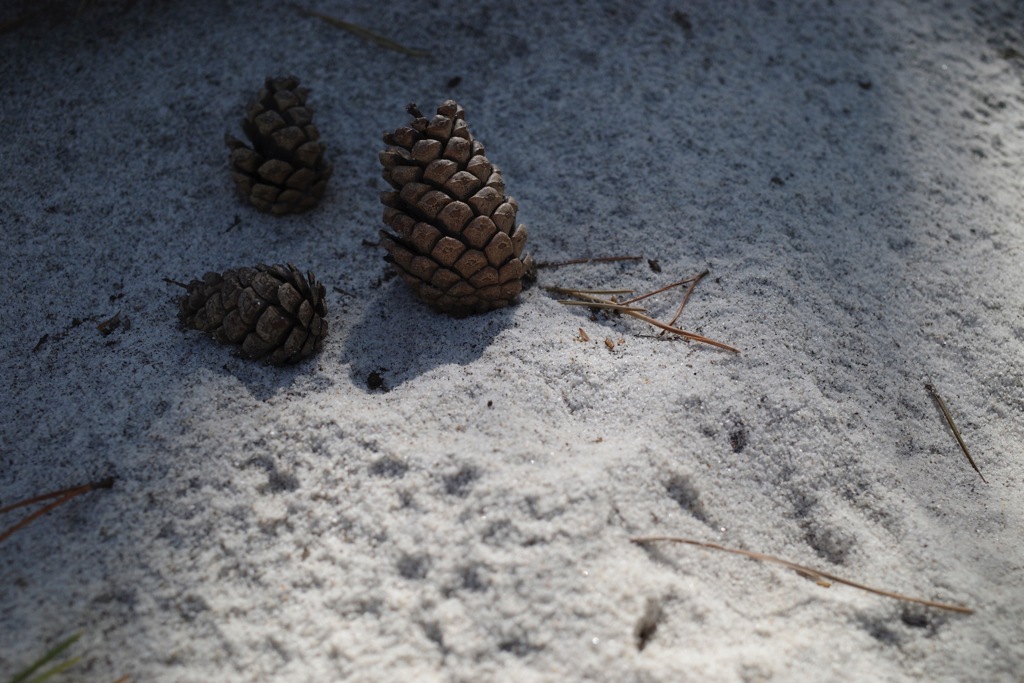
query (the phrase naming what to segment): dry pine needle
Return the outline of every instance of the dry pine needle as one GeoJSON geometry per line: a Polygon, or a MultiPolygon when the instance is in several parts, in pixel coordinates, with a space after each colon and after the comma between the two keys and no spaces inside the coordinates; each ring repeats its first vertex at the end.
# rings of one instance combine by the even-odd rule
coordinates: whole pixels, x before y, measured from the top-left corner
{"type": "Polygon", "coordinates": [[[680,537],[662,536],[649,536],[647,537],[634,537],[629,540],[638,545],[660,542],[666,542],[687,544],[743,556],[754,560],[781,565],[824,586],[830,582],[839,583],[878,595],[925,606],[965,614],[971,614],[975,611],[968,607],[908,596],[849,580],[827,572],[802,565],[774,556],[747,550],[732,548],[713,543],[680,537]]]}

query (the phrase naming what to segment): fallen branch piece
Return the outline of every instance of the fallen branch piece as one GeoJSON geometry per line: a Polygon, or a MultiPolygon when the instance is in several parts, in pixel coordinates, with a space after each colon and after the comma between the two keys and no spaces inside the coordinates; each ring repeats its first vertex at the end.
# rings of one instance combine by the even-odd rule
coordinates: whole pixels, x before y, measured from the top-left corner
{"type": "Polygon", "coordinates": [[[825,580],[843,584],[885,597],[964,614],[972,614],[974,610],[967,607],[906,596],[893,592],[869,586],[777,557],[747,550],[726,547],[713,543],[679,537],[659,536],[634,537],[629,540],[638,545],[659,542],[667,542],[687,544],[717,550],[783,566],[820,583],[825,580]]]}
{"type": "Polygon", "coordinates": [[[977,472],[983,481],[987,484],[987,481],[976,464],[968,448],[959,431],[945,402],[932,384],[926,383],[925,388],[931,393],[956,439],[959,445],[973,469],[977,472]]]}

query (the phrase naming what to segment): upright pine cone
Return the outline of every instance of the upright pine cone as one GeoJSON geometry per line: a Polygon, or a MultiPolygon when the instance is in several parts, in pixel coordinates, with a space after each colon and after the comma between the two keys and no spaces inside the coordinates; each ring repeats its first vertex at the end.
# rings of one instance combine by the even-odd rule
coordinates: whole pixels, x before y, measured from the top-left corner
{"type": "Polygon", "coordinates": [[[300,79],[291,76],[279,78],[267,78],[265,87],[261,89],[256,100],[249,105],[241,124],[244,132],[252,144],[252,148],[229,134],[224,138],[231,149],[230,160],[231,173],[242,195],[260,210],[279,215],[304,212],[314,207],[322,198],[333,169],[324,157],[325,145],[319,141],[320,133],[312,121],[313,110],[306,105],[309,89],[298,87],[300,79]]]}
{"type": "Polygon", "coordinates": [[[421,299],[437,310],[459,317],[505,307],[514,301],[523,288],[522,280],[532,262],[523,252],[528,233],[523,225],[516,225],[517,203],[506,195],[500,170],[487,159],[483,145],[472,137],[464,119],[464,109],[451,99],[439,106],[437,115],[428,121],[414,104],[407,107],[414,120],[409,124],[383,136],[388,147],[379,155],[384,177],[395,190],[381,193],[385,222],[394,232],[381,231],[382,242],[398,272],[421,299]]]}
{"type": "Polygon", "coordinates": [[[184,326],[207,332],[222,343],[239,344],[244,357],[264,360],[275,365],[295,363],[308,357],[318,350],[327,335],[325,289],[310,272],[307,277],[291,264],[270,266],[261,264],[254,267],[228,270],[221,274],[210,272],[187,285],[187,293],[179,300],[179,318],[184,326]]]}

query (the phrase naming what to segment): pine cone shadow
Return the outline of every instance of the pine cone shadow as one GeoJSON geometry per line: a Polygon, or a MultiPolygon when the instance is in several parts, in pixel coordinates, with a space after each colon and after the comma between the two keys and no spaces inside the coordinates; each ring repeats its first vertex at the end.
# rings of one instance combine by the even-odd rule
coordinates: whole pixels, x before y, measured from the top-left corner
{"type": "Polygon", "coordinates": [[[413,297],[404,284],[396,279],[382,286],[367,303],[361,318],[355,322],[346,321],[347,337],[341,356],[342,361],[350,364],[352,383],[366,391],[388,391],[439,366],[451,364],[466,365],[478,359],[498,334],[514,320],[514,307],[499,309],[485,314],[456,319],[434,311],[413,297]]]}

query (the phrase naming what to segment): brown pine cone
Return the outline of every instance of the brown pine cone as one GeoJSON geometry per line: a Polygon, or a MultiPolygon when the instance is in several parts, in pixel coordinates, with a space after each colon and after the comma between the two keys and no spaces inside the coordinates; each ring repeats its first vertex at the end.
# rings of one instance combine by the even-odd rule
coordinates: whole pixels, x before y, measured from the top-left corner
{"type": "Polygon", "coordinates": [[[257,209],[277,215],[304,212],[314,207],[322,198],[333,169],[324,156],[325,146],[320,140],[319,130],[312,123],[313,110],[306,105],[309,89],[299,87],[299,78],[291,76],[280,78],[267,78],[265,87],[261,89],[256,100],[249,105],[241,125],[253,147],[228,134],[224,139],[231,149],[230,160],[231,173],[241,194],[257,209]]]}
{"type": "Polygon", "coordinates": [[[407,109],[415,119],[409,124],[383,136],[388,147],[379,155],[384,177],[395,190],[382,193],[381,200],[385,206],[384,221],[394,232],[381,231],[382,242],[398,272],[419,297],[436,310],[460,317],[504,307],[514,302],[523,287],[523,279],[533,262],[522,252],[528,235],[524,225],[516,225],[517,203],[506,195],[500,170],[487,159],[483,145],[472,137],[464,119],[464,109],[451,99],[439,106],[437,115],[428,121],[414,104],[407,109]]]}
{"type": "Polygon", "coordinates": [[[228,270],[221,274],[210,272],[187,285],[187,293],[179,299],[179,319],[185,327],[205,331],[222,343],[240,345],[242,357],[260,359],[276,365],[296,363],[308,357],[318,350],[327,335],[325,288],[310,271],[306,277],[292,264],[270,266],[261,264],[254,267],[228,270]]]}

